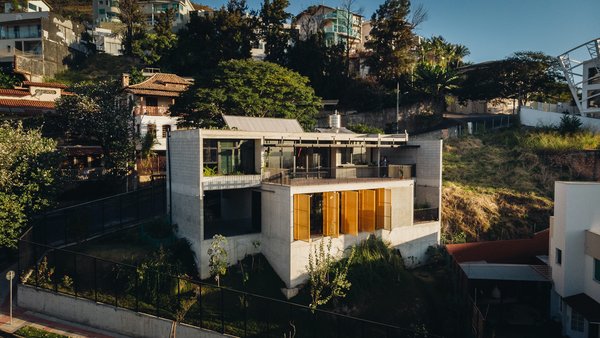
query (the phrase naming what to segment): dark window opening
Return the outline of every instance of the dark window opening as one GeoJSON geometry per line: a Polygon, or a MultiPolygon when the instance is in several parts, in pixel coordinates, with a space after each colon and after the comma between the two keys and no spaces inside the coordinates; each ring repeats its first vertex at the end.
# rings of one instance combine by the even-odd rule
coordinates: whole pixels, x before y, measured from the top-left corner
{"type": "Polygon", "coordinates": [[[205,191],[203,200],[204,226],[204,238],[209,239],[218,234],[225,236],[233,236],[261,232],[261,193],[247,189],[230,189],[232,190],[205,191]]]}
{"type": "Polygon", "coordinates": [[[314,236],[321,236],[323,233],[323,215],[322,211],[323,201],[323,193],[315,193],[311,195],[310,204],[310,233],[311,237],[314,236]]]}
{"type": "Polygon", "coordinates": [[[158,107],[158,98],[154,97],[146,97],[146,106],[157,107],[158,107]]]}

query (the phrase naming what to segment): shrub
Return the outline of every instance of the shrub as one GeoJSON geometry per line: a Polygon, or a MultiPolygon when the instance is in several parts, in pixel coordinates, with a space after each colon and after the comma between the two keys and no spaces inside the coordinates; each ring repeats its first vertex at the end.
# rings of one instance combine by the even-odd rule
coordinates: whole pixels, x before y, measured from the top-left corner
{"type": "Polygon", "coordinates": [[[581,130],[582,122],[577,116],[568,114],[564,114],[562,115],[560,123],[558,127],[558,131],[563,135],[568,134],[572,134],[580,131],[581,130]]]}
{"type": "Polygon", "coordinates": [[[209,264],[210,274],[214,277],[216,282],[219,287],[220,285],[220,280],[221,276],[225,275],[227,271],[228,261],[228,253],[226,249],[227,245],[227,239],[223,236],[218,234],[213,236],[213,240],[210,247],[207,252],[209,256],[209,264]]]}

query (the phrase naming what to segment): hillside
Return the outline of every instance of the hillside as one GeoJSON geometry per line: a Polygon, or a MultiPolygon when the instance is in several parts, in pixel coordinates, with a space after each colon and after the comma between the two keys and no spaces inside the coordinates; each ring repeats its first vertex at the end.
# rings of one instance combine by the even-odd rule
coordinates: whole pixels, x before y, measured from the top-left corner
{"type": "Polygon", "coordinates": [[[594,168],[598,179],[598,168],[600,161],[594,167],[594,159],[598,154],[589,150],[598,149],[600,144],[600,136],[585,132],[581,132],[565,136],[552,131],[528,131],[515,129],[499,133],[448,140],[444,147],[443,227],[444,241],[449,242],[521,238],[529,236],[534,232],[547,228],[553,205],[554,180],[590,180],[594,178],[594,168]]]}

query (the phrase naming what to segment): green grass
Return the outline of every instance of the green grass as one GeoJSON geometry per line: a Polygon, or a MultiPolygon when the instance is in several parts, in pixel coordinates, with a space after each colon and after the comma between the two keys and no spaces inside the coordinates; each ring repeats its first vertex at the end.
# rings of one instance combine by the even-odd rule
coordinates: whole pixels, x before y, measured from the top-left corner
{"type": "Polygon", "coordinates": [[[554,131],[547,131],[545,132],[533,132],[527,133],[519,139],[520,143],[523,148],[535,151],[558,151],[581,150],[592,150],[600,148],[600,135],[589,131],[582,131],[577,133],[564,135],[554,131]]]}
{"type": "Polygon", "coordinates": [[[29,338],[68,338],[69,336],[54,333],[50,332],[30,326],[24,326],[16,331],[15,333],[20,336],[22,337],[29,338]]]}

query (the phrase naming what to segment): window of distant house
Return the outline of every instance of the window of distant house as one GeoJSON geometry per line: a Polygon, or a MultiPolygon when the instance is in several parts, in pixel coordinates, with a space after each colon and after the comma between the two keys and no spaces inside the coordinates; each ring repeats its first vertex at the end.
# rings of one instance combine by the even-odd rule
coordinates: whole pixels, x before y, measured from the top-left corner
{"type": "Polygon", "coordinates": [[[584,317],[576,311],[572,310],[571,313],[571,329],[574,331],[583,332],[584,330],[584,317]]]}
{"type": "Polygon", "coordinates": [[[169,125],[163,125],[162,128],[162,138],[166,138],[167,137],[170,130],[171,130],[171,126],[169,125]]]}
{"type": "Polygon", "coordinates": [[[555,261],[557,265],[561,265],[562,263],[562,250],[556,248],[555,253],[555,261]]]}
{"type": "Polygon", "coordinates": [[[104,15],[105,13],[105,9],[99,9],[99,14],[104,15]]]}
{"type": "Polygon", "coordinates": [[[158,107],[158,99],[155,97],[146,97],[146,106],[158,107]]]}
{"type": "Polygon", "coordinates": [[[600,283],[600,260],[598,259],[594,259],[594,279],[595,281],[600,283]]]}
{"type": "Polygon", "coordinates": [[[28,6],[28,8],[34,11],[37,11],[37,6],[33,4],[29,3],[28,6]]]}
{"type": "Polygon", "coordinates": [[[147,127],[147,133],[152,135],[156,135],[156,124],[148,124],[147,127]]]}

